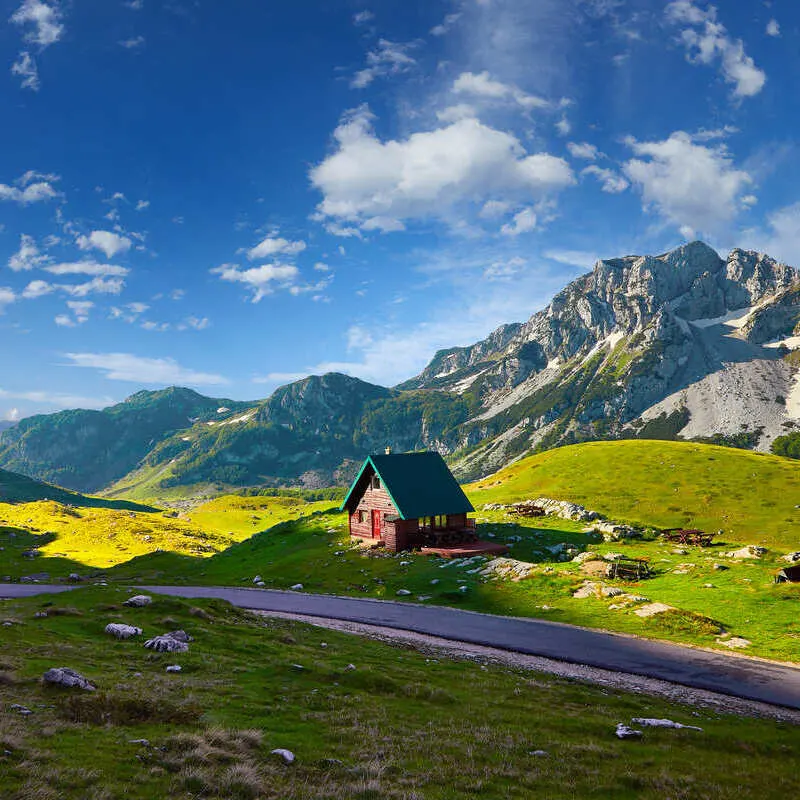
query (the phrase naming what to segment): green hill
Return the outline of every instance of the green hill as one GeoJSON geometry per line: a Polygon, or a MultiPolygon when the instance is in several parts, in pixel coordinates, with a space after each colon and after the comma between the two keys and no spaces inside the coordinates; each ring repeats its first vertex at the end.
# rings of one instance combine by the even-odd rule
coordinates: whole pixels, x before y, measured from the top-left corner
{"type": "Polygon", "coordinates": [[[468,492],[475,504],[512,502],[542,496],[572,501],[590,507],[616,520],[660,527],[694,527],[710,531],[722,530],[738,540],[798,549],[800,544],[800,465],[794,460],[718,446],[678,442],[633,440],[587,443],[564,447],[527,457],[468,487],[468,492]]]}

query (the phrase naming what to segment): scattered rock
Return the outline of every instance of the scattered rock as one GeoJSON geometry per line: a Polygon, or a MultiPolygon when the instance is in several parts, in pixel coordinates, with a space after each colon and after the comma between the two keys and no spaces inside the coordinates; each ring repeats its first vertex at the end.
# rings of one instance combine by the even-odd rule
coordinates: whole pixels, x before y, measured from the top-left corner
{"type": "Polygon", "coordinates": [[[121,623],[109,623],[105,628],[105,632],[112,635],[116,638],[121,640],[125,640],[142,634],[142,630],[141,628],[121,623]]]}
{"type": "Polygon", "coordinates": [[[623,590],[616,587],[604,586],[600,589],[602,596],[606,597],[611,598],[617,597],[626,594],[623,590]]]}
{"type": "Polygon", "coordinates": [[[602,556],[592,551],[586,551],[576,555],[576,556],[572,558],[572,561],[576,563],[582,564],[586,562],[602,560],[602,556]]]}
{"type": "Polygon", "coordinates": [[[787,554],[781,557],[781,560],[792,563],[800,562],[800,551],[796,551],[787,554]]]}
{"type": "Polygon", "coordinates": [[[257,584],[264,581],[261,575],[256,575],[253,579],[252,583],[257,584]]]}
{"type": "Polygon", "coordinates": [[[648,718],[632,718],[631,723],[633,725],[639,725],[645,727],[654,727],[678,729],[685,729],[698,731],[702,732],[702,728],[695,726],[681,724],[668,719],[648,718]]]}
{"type": "Polygon", "coordinates": [[[742,649],[751,645],[750,641],[741,637],[732,637],[725,639],[716,639],[717,644],[723,645],[731,649],[742,649]]]}
{"type": "Polygon", "coordinates": [[[544,750],[536,750],[532,751],[529,751],[529,755],[537,757],[544,757],[548,755],[548,752],[544,750]]]}
{"type": "Polygon", "coordinates": [[[291,591],[301,591],[304,589],[304,585],[302,583],[293,584],[290,588],[291,591]]]}
{"type": "Polygon", "coordinates": [[[82,579],[80,575],[76,573],[70,573],[68,576],[68,580],[71,582],[76,583],[81,581],[82,579]]]}
{"type": "Polygon", "coordinates": [[[83,676],[71,669],[63,668],[52,668],[46,671],[43,677],[44,682],[50,684],[60,686],[67,688],[77,688],[89,691],[93,691],[97,688],[83,676]]]}
{"type": "MultiPolygon", "coordinates": [[[[582,506],[566,501],[561,501],[549,498],[542,497],[532,501],[526,501],[529,505],[536,506],[544,510],[546,515],[553,515],[565,519],[588,522],[603,519],[602,515],[595,511],[589,510],[582,506]]],[[[514,504],[516,506],[523,504],[514,504]]]]}
{"type": "Polygon", "coordinates": [[[291,665],[292,669],[296,671],[304,671],[305,667],[304,666],[300,664],[295,663],[291,665]]]}
{"type": "Polygon", "coordinates": [[[439,583],[441,581],[438,579],[432,579],[430,582],[431,585],[435,585],[439,583]]]}
{"type": "Polygon", "coordinates": [[[182,671],[182,667],[179,665],[170,665],[166,667],[166,672],[171,673],[178,673],[182,671]]]}
{"type": "Polygon", "coordinates": [[[402,567],[410,565],[413,562],[409,561],[400,561],[399,564],[402,567]]]}
{"type": "Polygon", "coordinates": [[[189,650],[188,643],[194,640],[182,630],[176,631],[154,637],[146,641],[144,646],[148,649],[154,650],[158,652],[185,652],[189,650]]]}
{"type": "Polygon", "coordinates": [[[34,713],[33,711],[26,707],[20,704],[15,703],[10,705],[10,710],[15,711],[19,714],[23,716],[28,716],[34,713]]]}
{"type": "Polygon", "coordinates": [[[22,557],[31,559],[42,556],[40,550],[36,549],[29,549],[31,550],[26,550],[21,553],[22,557]]]}
{"type": "Polygon", "coordinates": [[[459,591],[462,593],[465,593],[469,591],[469,586],[467,585],[463,585],[459,587],[459,591]]]}
{"type": "Polygon", "coordinates": [[[729,557],[739,559],[755,559],[760,558],[767,552],[767,548],[754,545],[748,545],[738,550],[725,553],[729,557]]]}
{"type": "Polygon", "coordinates": [[[413,593],[409,590],[405,589],[400,589],[396,591],[396,595],[401,596],[408,596],[412,594],[413,593]]]}
{"type": "Polygon", "coordinates": [[[653,616],[667,611],[674,610],[674,607],[659,602],[655,602],[644,605],[639,608],[635,609],[633,613],[641,617],[645,618],[653,616]]]}
{"type": "Polygon", "coordinates": [[[137,595],[130,598],[124,602],[124,605],[130,607],[143,607],[148,605],[152,603],[152,597],[145,595],[137,595]]]}
{"type": "Polygon", "coordinates": [[[691,563],[687,563],[685,564],[679,564],[672,570],[674,574],[687,574],[697,566],[691,563]]]}
{"type": "Polygon", "coordinates": [[[266,585],[265,581],[261,580],[263,581],[259,581],[255,584],[260,588],[265,587],[266,585]]]}
{"type": "Polygon", "coordinates": [[[425,595],[421,595],[417,597],[417,601],[420,602],[425,602],[431,599],[432,597],[433,596],[425,595]]]}
{"type": "Polygon", "coordinates": [[[48,616],[47,612],[42,610],[43,611],[38,611],[34,613],[34,618],[45,618],[48,616]]]}
{"type": "Polygon", "coordinates": [[[726,571],[730,569],[727,565],[719,563],[714,563],[713,565],[713,569],[717,571],[726,571]]]}
{"type": "Polygon", "coordinates": [[[641,538],[643,532],[636,528],[626,525],[607,522],[599,522],[592,527],[593,531],[602,535],[605,542],[612,542],[621,541],[634,538],[641,538]]]}
{"type": "Polygon", "coordinates": [[[573,593],[573,598],[580,599],[584,599],[597,596],[600,585],[592,582],[586,582],[573,593]]]}
{"type": "Polygon", "coordinates": [[[480,575],[492,579],[507,579],[516,582],[529,578],[536,570],[535,564],[515,559],[499,557],[488,562],[480,571],[480,575]]]}
{"type": "Polygon", "coordinates": [[[640,738],[643,736],[642,731],[634,729],[622,723],[618,723],[615,732],[617,737],[621,739],[640,738]]]}
{"type": "Polygon", "coordinates": [[[705,583],[704,585],[703,583],[703,588],[705,588],[712,589],[717,587],[714,584],[710,583],[705,583]]]}
{"type": "Polygon", "coordinates": [[[37,583],[50,580],[50,574],[45,572],[36,573],[29,575],[20,577],[20,583],[37,583]]]}
{"type": "Polygon", "coordinates": [[[279,756],[286,764],[292,764],[295,760],[295,756],[293,752],[289,750],[281,748],[278,748],[271,751],[271,754],[279,756]]]}
{"type": "Polygon", "coordinates": [[[150,743],[148,739],[140,738],[142,739],[134,739],[128,740],[128,743],[142,746],[149,747],[150,743]]]}
{"type": "Polygon", "coordinates": [[[328,644],[325,642],[321,642],[320,645],[321,648],[324,649],[328,647],[328,644]]]}
{"type": "Polygon", "coordinates": [[[356,670],[356,666],[354,664],[350,663],[345,667],[345,671],[352,671],[356,670]]]}

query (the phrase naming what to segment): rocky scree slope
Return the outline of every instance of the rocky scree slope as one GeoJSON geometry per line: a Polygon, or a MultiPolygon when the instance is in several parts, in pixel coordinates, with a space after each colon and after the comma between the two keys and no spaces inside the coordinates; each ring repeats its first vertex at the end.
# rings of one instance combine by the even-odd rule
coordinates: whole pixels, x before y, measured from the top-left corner
{"type": "Polygon", "coordinates": [[[530,451],[583,440],[626,437],[656,438],[719,437],[765,450],[773,438],[800,423],[800,324],[800,274],[764,254],[736,249],[725,259],[699,241],[658,256],[632,256],[598,261],[592,271],[572,282],[545,308],[523,323],[504,325],[473,346],[440,351],[420,375],[391,390],[337,373],[310,377],[282,387],[266,400],[249,403],[214,400],[183,389],[138,393],[124,403],[101,412],[78,411],[31,418],[0,435],[0,465],[81,490],[97,491],[116,481],[118,492],[135,485],[154,489],[213,482],[227,486],[260,484],[317,486],[348,483],[365,452],[433,448],[450,457],[460,478],[478,478],[530,451]]]}

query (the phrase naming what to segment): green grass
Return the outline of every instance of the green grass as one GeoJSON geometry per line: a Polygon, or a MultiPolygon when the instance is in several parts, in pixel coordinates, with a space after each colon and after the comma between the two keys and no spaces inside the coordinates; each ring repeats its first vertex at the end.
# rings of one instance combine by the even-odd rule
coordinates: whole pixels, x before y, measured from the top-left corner
{"type": "Polygon", "coordinates": [[[217,601],[188,601],[156,596],[151,607],[129,610],[120,604],[129,594],[123,587],[81,589],[66,596],[2,602],[3,652],[0,658],[0,775],[3,797],[12,800],[61,800],[240,798],[448,799],[453,797],[674,799],[715,798],[781,798],[798,794],[800,784],[791,760],[800,745],[800,729],[786,724],[737,717],[527,672],[454,660],[300,625],[254,617],[217,601]],[[140,641],[117,642],[102,632],[109,621],[124,621],[141,626],[147,635],[181,627],[195,637],[188,654],[162,655],[145,650],[140,641]],[[703,727],[703,731],[648,730],[640,741],[620,741],[613,735],[615,725],[637,716],[664,717],[703,727]],[[97,683],[94,694],[45,688],[38,678],[51,666],[69,666],[97,683]],[[269,751],[288,747],[298,759],[287,767],[269,751]],[[12,702],[35,711],[25,718],[10,710],[12,702]],[[178,676],[164,673],[170,662],[184,667],[178,676]]]}
{"type": "Polygon", "coordinates": [[[620,520],[664,526],[685,525],[724,531],[713,548],[676,553],[676,546],[656,539],[607,544],[583,531],[583,524],[556,519],[516,519],[501,511],[478,511],[481,535],[509,545],[511,557],[537,564],[532,578],[518,583],[482,579],[477,564],[454,564],[418,554],[394,555],[350,546],[345,516],[331,511],[332,500],[309,502],[298,495],[221,497],[180,514],[179,518],[101,509],[64,510],[54,504],[0,505],[0,522],[12,526],[0,531],[0,577],[46,572],[54,577],[100,569],[109,580],[208,585],[250,586],[259,574],[267,587],[285,589],[302,582],[306,591],[398,600],[397,590],[410,590],[409,600],[503,614],[529,616],[724,650],[717,629],[751,641],[747,654],[800,663],[800,620],[796,612],[800,586],[773,583],[782,553],[800,549],[798,522],[781,524],[780,514],[796,519],[794,486],[800,472],[800,463],[707,445],[632,441],[572,446],[526,459],[467,489],[478,509],[488,502],[508,502],[545,495],[578,501],[620,520]],[[601,554],[616,552],[649,559],[654,576],[633,586],[617,582],[619,588],[675,607],[684,613],[643,619],[607,598],[576,599],[572,595],[586,578],[577,563],[561,562],[549,548],[562,543],[601,554]],[[768,555],[752,563],[728,559],[723,553],[751,543],[768,545],[768,555]],[[20,556],[38,539],[46,556],[32,561],[20,556]],[[137,530],[149,524],[148,542],[137,530]],[[10,508],[16,515],[11,523],[5,516],[10,508]],[[741,493],[738,506],[729,499],[741,493]],[[716,628],[698,617],[718,622],[716,628]],[[730,569],[715,570],[719,562],[730,569]]]}
{"type": "Polygon", "coordinates": [[[800,549],[800,463],[776,456],[702,444],[656,441],[620,441],[588,443],[560,448],[526,458],[467,488],[473,503],[509,502],[541,495],[574,501],[602,512],[616,520],[661,527],[694,527],[711,531],[721,529],[734,540],[792,549],[800,549]]]}

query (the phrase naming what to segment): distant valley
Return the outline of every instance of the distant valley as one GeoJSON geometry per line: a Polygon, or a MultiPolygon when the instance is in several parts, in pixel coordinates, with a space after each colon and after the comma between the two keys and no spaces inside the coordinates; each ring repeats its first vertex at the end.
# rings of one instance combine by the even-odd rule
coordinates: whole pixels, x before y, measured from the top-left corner
{"type": "Polygon", "coordinates": [[[800,273],[764,254],[734,249],[725,260],[700,241],[659,256],[631,256],[600,261],[525,323],[506,324],[475,345],[440,351],[419,376],[388,389],[340,374],[315,375],[280,388],[268,399],[248,403],[207,397],[181,387],[137,394],[103,411],[67,411],[27,418],[0,434],[0,466],[77,490],[143,498],[253,484],[317,486],[346,483],[363,454],[389,445],[398,450],[433,448],[447,455],[460,479],[477,479],[529,452],[580,441],[623,438],[700,439],[767,451],[775,439],[800,429],[800,273]]]}

